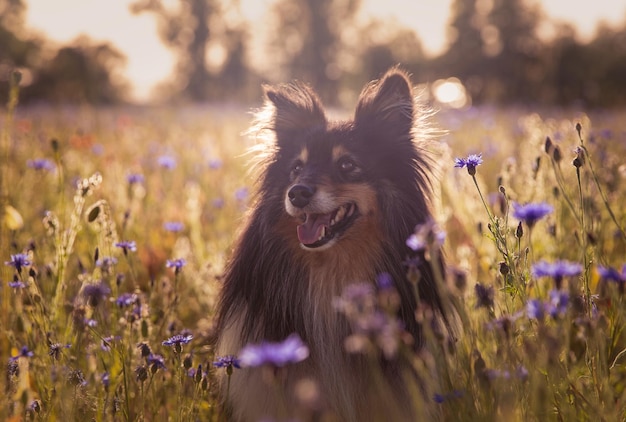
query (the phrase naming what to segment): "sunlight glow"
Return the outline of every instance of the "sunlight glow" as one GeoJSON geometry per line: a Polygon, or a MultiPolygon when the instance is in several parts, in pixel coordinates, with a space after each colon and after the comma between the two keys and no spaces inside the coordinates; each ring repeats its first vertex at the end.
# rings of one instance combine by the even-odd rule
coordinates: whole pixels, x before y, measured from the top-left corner
{"type": "Polygon", "coordinates": [[[447,79],[441,79],[434,82],[432,88],[433,95],[438,103],[451,108],[462,108],[468,105],[469,99],[464,86],[458,78],[449,78],[447,79]]]}

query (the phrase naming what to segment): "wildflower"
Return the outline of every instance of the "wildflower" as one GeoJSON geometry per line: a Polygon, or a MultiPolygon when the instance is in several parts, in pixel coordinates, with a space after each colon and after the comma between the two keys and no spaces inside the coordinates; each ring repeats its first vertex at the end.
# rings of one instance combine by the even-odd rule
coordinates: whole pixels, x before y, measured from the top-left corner
{"type": "Polygon", "coordinates": [[[41,404],[39,400],[33,400],[28,407],[28,410],[36,413],[40,413],[41,409],[41,404]]]}
{"type": "Polygon", "coordinates": [[[28,254],[21,253],[19,254],[11,255],[11,261],[5,261],[5,265],[14,267],[18,273],[21,273],[22,268],[31,265],[28,254]]]}
{"type": "Polygon", "coordinates": [[[246,200],[249,194],[248,188],[247,187],[243,187],[238,189],[235,191],[235,199],[242,202],[246,200]]]}
{"type": "Polygon", "coordinates": [[[128,251],[134,252],[137,250],[135,241],[121,241],[114,244],[117,247],[122,249],[124,254],[124,255],[128,255],[128,251]]]}
{"type": "Polygon", "coordinates": [[[103,270],[107,270],[117,264],[118,260],[114,257],[104,257],[96,261],[96,266],[102,268],[103,270]]]}
{"type": "Polygon", "coordinates": [[[225,356],[218,356],[216,361],[213,362],[213,366],[220,368],[225,368],[227,375],[231,375],[233,371],[233,368],[241,368],[239,360],[236,356],[230,355],[225,356]]]}
{"type": "Polygon", "coordinates": [[[137,294],[133,293],[122,293],[116,300],[115,302],[118,307],[122,308],[130,306],[134,304],[138,301],[138,297],[137,294]]]}
{"type": "Polygon", "coordinates": [[[26,288],[26,284],[24,282],[17,280],[12,281],[8,282],[8,286],[15,289],[22,289],[26,288]]]}
{"type": "Polygon", "coordinates": [[[177,164],[176,160],[173,156],[163,155],[158,157],[157,162],[159,166],[168,170],[171,170],[175,168],[177,164]]]}
{"type": "Polygon", "coordinates": [[[39,158],[41,159],[28,160],[27,162],[27,166],[35,170],[43,170],[51,172],[55,170],[56,166],[55,165],[51,160],[43,158],[39,158]]]}
{"type": "Polygon", "coordinates": [[[166,369],[165,362],[163,356],[156,354],[151,354],[146,358],[146,362],[148,365],[152,374],[156,373],[159,369],[164,370],[166,369]]]}
{"type": "Polygon", "coordinates": [[[176,221],[172,221],[170,222],[166,222],[163,224],[163,228],[167,231],[175,233],[177,232],[181,232],[184,228],[184,224],[181,222],[176,221]]]}
{"type": "Polygon", "coordinates": [[[543,320],[545,313],[545,308],[543,302],[537,299],[532,299],[527,302],[527,316],[532,319],[536,319],[540,321],[543,320]]]}
{"type": "Polygon", "coordinates": [[[223,198],[214,198],[212,202],[213,207],[217,209],[220,209],[224,207],[225,202],[223,198]]]}
{"type": "Polygon", "coordinates": [[[494,290],[493,286],[487,286],[477,283],[475,286],[475,291],[477,299],[477,304],[476,302],[475,308],[479,308],[483,307],[488,308],[492,308],[494,304],[494,290]]]}
{"type": "Polygon", "coordinates": [[[81,295],[88,305],[92,307],[96,307],[109,295],[111,291],[105,284],[100,282],[101,283],[94,283],[85,285],[81,290],[81,295]]]}
{"type": "Polygon", "coordinates": [[[297,334],[292,334],[282,342],[274,343],[268,342],[264,342],[258,345],[249,344],[242,349],[239,356],[240,364],[245,367],[256,367],[265,365],[269,365],[275,367],[282,367],[290,363],[297,363],[306,359],[309,355],[309,350],[297,334]]]}
{"type": "Polygon", "coordinates": [[[132,185],[132,184],[136,184],[143,183],[144,179],[144,177],[142,174],[136,173],[132,173],[128,175],[127,176],[127,182],[132,185]]]}
{"type": "Polygon", "coordinates": [[[576,156],[573,161],[572,164],[577,168],[578,168],[582,167],[585,163],[585,154],[583,148],[579,147],[576,147],[575,150],[576,156]]]}
{"type": "Polygon", "coordinates": [[[101,376],[101,381],[105,389],[107,392],[110,386],[110,375],[108,372],[104,372],[101,376]]]}
{"type": "Polygon", "coordinates": [[[563,315],[567,312],[567,308],[569,303],[569,295],[567,292],[563,292],[557,289],[554,289],[549,292],[549,297],[550,299],[548,303],[545,307],[552,318],[556,318],[563,315]]]}
{"type": "Polygon", "coordinates": [[[106,352],[109,352],[111,349],[112,342],[119,340],[120,340],[120,336],[108,336],[101,339],[101,349],[106,352]]]}
{"type": "Polygon", "coordinates": [[[390,289],[394,287],[393,279],[391,275],[389,273],[385,272],[380,274],[379,274],[376,279],[377,286],[382,290],[386,290],[390,289]]]}
{"type": "Polygon", "coordinates": [[[49,345],[49,350],[48,354],[55,360],[58,360],[62,349],[65,348],[70,348],[71,346],[70,344],[66,344],[64,345],[60,343],[53,343],[49,345]]]}
{"type": "Polygon", "coordinates": [[[626,265],[623,264],[621,272],[611,267],[598,266],[597,270],[602,280],[617,283],[620,293],[624,293],[626,282],[626,265]]]}
{"type": "Polygon", "coordinates": [[[209,160],[208,165],[210,169],[215,170],[219,169],[221,168],[223,164],[222,160],[215,158],[217,159],[213,159],[209,160]]]}
{"type": "Polygon", "coordinates": [[[576,276],[582,274],[582,267],[580,264],[563,260],[558,260],[553,263],[549,263],[545,261],[541,261],[533,265],[531,271],[534,278],[545,277],[551,277],[555,280],[556,288],[560,290],[563,278],[576,276]]]}
{"type": "Polygon", "coordinates": [[[182,345],[187,344],[193,339],[193,335],[189,334],[180,334],[173,336],[166,340],[161,343],[165,346],[174,347],[175,353],[180,353],[182,350],[182,345]]]}
{"type": "Polygon", "coordinates": [[[34,356],[34,354],[27,346],[23,346],[19,351],[17,355],[10,358],[10,361],[16,361],[21,357],[25,358],[29,358],[34,356]]]}
{"type": "Polygon", "coordinates": [[[476,167],[483,162],[482,158],[482,154],[471,154],[466,158],[455,158],[455,168],[461,168],[466,167],[469,174],[473,177],[476,173],[476,167]]]}
{"type": "Polygon", "coordinates": [[[423,224],[417,226],[414,233],[406,240],[406,245],[414,251],[418,251],[426,249],[431,246],[440,247],[443,243],[445,239],[446,233],[438,227],[434,221],[430,220],[423,224]]]}
{"type": "Polygon", "coordinates": [[[523,205],[517,203],[513,203],[514,213],[513,211],[513,216],[519,220],[525,222],[531,229],[537,221],[549,214],[554,210],[552,206],[544,202],[541,203],[531,203],[523,205]]]}
{"type": "Polygon", "coordinates": [[[182,269],[186,264],[186,260],[181,258],[177,259],[171,260],[166,260],[166,267],[169,268],[174,268],[175,272],[175,274],[179,274],[182,269]]]}

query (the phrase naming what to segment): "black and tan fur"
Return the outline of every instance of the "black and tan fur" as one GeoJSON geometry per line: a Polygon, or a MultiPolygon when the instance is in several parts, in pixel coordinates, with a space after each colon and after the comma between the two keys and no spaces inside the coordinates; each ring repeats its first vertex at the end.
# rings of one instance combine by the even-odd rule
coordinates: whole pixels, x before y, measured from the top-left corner
{"type": "Polygon", "coordinates": [[[344,352],[343,341],[350,332],[347,320],[332,307],[333,300],[350,283],[374,282],[377,275],[386,272],[392,276],[401,299],[399,316],[418,349],[422,341],[421,329],[415,318],[416,308],[425,306],[440,312],[442,308],[431,266],[423,259],[418,259],[420,305],[407,278],[407,260],[416,257],[405,242],[416,226],[430,219],[429,203],[428,160],[425,152],[424,115],[414,96],[407,73],[395,68],[363,88],[352,120],[329,122],[317,95],[305,84],[293,84],[265,88],[267,100],[251,133],[270,139],[262,156],[259,192],[248,220],[227,267],[218,310],[216,354],[221,355],[237,354],[244,345],[264,340],[279,341],[296,332],[310,348],[310,357],[304,362],[282,369],[274,380],[283,390],[284,401],[278,399],[274,387],[269,386],[260,369],[236,370],[230,381],[228,406],[234,420],[253,421],[268,416],[279,418],[299,413],[294,391],[299,380],[310,379],[317,385],[320,407],[340,420],[354,421],[411,419],[412,412],[405,399],[400,374],[402,362],[381,362],[390,394],[385,398],[373,387],[375,383],[365,357],[344,352]],[[332,211],[347,204],[353,214],[340,222],[345,225],[330,242],[311,242],[313,234],[335,232],[321,227],[332,211]]]}

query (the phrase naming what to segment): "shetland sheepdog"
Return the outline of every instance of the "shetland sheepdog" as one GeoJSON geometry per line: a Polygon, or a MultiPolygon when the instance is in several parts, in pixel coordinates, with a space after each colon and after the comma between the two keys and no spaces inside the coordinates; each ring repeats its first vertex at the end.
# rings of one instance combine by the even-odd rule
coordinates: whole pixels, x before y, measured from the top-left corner
{"type": "Polygon", "coordinates": [[[392,279],[398,299],[397,316],[404,330],[412,339],[412,350],[420,350],[424,331],[416,317],[419,310],[430,309],[432,314],[444,314],[435,276],[444,270],[441,258],[432,265],[422,252],[416,252],[407,246],[407,239],[418,225],[431,221],[430,198],[427,109],[417,101],[407,73],[398,68],[392,68],[380,79],[367,84],[360,94],[353,118],[345,121],[329,121],[319,98],[309,86],[299,83],[265,87],[266,104],[258,113],[250,133],[264,140],[261,154],[258,194],[226,269],[217,314],[217,355],[236,355],[247,343],[279,342],[296,332],[309,348],[309,357],[302,362],[275,370],[269,380],[266,368],[246,368],[234,371],[228,380],[225,374],[219,383],[231,420],[243,421],[299,419],[356,421],[412,420],[414,416],[405,382],[404,366],[409,367],[410,363],[379,356],[375,359],[364,353],[349,353],[344,346],[351,331],[350,324],[333,304],[347,286],[357,283],[374,283],[381,273],[392,279]],[[303,390],[316,399],[306,412],[302,404],[303,390]],[[406,275],[408,264],[420,275],[417,282],[406,275]]]}

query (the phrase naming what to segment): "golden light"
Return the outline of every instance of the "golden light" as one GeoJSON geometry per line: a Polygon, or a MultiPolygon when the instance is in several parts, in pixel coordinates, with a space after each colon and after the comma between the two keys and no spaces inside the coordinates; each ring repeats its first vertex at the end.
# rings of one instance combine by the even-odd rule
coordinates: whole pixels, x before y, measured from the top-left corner
{"type": "Polygon", "coordinates": [[[431,89],[434,97],[437,102],[444,106],[452,108],[462,108],[470,105],[471,101],[464,86],[459,79],[452,77],[447,79],[441,79],[434,82],[431,89]]]}

